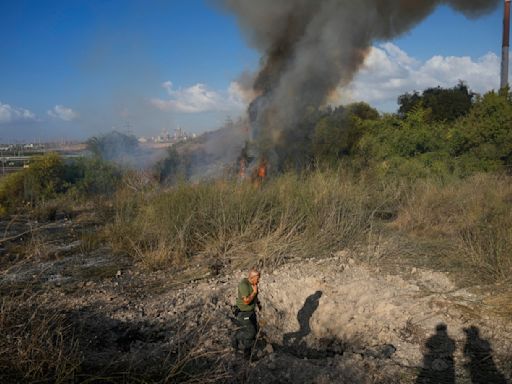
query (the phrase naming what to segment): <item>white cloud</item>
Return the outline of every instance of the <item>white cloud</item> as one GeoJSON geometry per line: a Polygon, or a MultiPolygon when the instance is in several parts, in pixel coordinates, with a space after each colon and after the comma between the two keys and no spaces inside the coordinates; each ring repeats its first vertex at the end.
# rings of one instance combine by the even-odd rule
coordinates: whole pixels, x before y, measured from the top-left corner
{"type": "Polygon", "coordinates": [[[199,83],[184,89],[174,89],[172,82],[166,81],[161,85],[167,92],[169,97],[165,99],[154,98],[150,101],[153,106],[161,110],[178,112],[183,113],[196,113],[218,111],[224,111],[237,110],[244,107],[243,94],[239,85],[235,82],[231,83],[228,90],[221,92],[209,89],[205,84],[199,83]]]}
{"type": "MultiPolygon", "coordinates": [[[[417,60],[394,44],[388,42],[371,48],[363,66],[350,85],[338,89],[338,103],[345,103],[364,100],[382,111],[393,112],[397,110],[397,97],[407,92],[420,91],[430,87],[452,87],[462,80],[475,92],[482,93],[499,88],[500,58],[494,53],[490,52],[479,58],[448,56],[434,56],[425,61],[417,60]]],[[[161,85],[167,92],[168,98],[155,98],[150,101],[153,106],[161,110],[190,114],[215,111],[242,111],[255,95],[239,82],[235,81],[230,84],[227,90],[219,91],[211,89],[204,84],[199,83],[185,89],[175,89],[171,81],[167,81],[161,85]]]]}
{"type": "Polygon", "coordinates": [[[0,124],[19,122],[27,122],[38,121],[34,113],[26,109],[12,106],[8,104],[4,104],[0,101],[0,124]]]}
{"type": "Polygon", "coordinates": [[[52,109],[46,112],[51,117],[65,121],[71,121],[77,118],[78,117],[78,113],[74,111],[70,108],[65,107],[61,105],[57,105],[52,109]]]}
{"type": "Polygon", "coordinates": [[[339,98],[340,102],[364,101],[384,111],[395,111],[397,107],[397,97],[402,94],[416,90],[421,91],[430,87],[453,87],[461,80],[465,81],[472,90],[479,93],[483,93],[499,87],[500,58],[495,54],[491,52],[479,58],[447,56],[435,56],[423,62],[416,60],[392,43],[385,43],[371,49],[363,67],[349,86],[338,89],[339,98]]]}

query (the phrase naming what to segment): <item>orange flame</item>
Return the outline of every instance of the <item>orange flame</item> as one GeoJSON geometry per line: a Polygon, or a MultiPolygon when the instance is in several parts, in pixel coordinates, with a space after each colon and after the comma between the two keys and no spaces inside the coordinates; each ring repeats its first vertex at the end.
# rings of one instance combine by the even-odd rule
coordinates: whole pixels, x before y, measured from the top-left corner
{"type": "Polygon", "coordinates": [[[265,159],[262,159],[256,170],[255,175],[254,182],[257,187],[260,187],[262,184],[267,175],[267,164],[265,159]]]}
{"type": "Polygon", "coordinates": [[[266,176],[266,171],[267,171],[265,162],[263,161],[259,166],[257,172],[258,179],[259,178],[263,180],[266,176]]]}

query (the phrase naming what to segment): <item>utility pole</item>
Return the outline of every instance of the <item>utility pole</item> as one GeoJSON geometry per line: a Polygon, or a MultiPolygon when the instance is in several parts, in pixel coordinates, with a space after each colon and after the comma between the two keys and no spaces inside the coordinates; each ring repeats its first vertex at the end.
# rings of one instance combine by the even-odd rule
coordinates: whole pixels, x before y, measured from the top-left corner
{"type": "Polygon", "coordinates": [[[508,80],[509,74],[509,57],[510,25],[510,12],[511,0],[505,0],[503,31],[502,59],[501,68],[501,83],[500,88],[505,89],[509,84],[508,80]]]}

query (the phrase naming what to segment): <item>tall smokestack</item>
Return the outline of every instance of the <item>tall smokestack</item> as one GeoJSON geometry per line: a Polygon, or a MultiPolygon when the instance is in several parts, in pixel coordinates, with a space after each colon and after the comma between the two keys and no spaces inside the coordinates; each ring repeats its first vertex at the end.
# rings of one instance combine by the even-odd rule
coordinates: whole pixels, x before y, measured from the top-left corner
{"type": "Polygon", "coordinates": [[[504,21],[502,54],[501,73],[501,89],[508,87],[509,67],[509,55],[510,21],[510,10],[511,0],[505,0],[504,21]]]}

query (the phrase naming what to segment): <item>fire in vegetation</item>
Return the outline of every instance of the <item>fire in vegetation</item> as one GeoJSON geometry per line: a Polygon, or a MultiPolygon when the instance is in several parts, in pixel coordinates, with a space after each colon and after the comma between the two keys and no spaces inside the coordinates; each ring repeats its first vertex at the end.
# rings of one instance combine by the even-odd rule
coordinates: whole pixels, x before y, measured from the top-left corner
{"type": "Polygon", "coordinates": [[[254,185],[261,186],[268,174],[269,168],[269,164],[266,157],[257,153],[253,144],[248,142],[247,141],[240,155],[237,160],[238,164],[238,175],[240,182],[249,179],[254,185]]]}
{"type": "Polygon", "coordinates": [[[258,166],[256,170],[254,181],[257,186],[261,186],[266,177],[267,173],[267,163],[265,157],[261,158],[258,166]]]}
{"type": "Polygon", "coordinates": [[[357,1],[335,0],[289,0],[285,1],[265,0],[219,0],[221,5],[235,14],[250,43],[263,54],[262,66],[247,90],[249,94],[256,94],[247,111],[251,130],[250,143],[252,160],[244,164],[243,176],[252,167],[258,167],[263,156],[277,170],[287,166],[297,167],[302,165],[304,154],[303,144],[310,136],[312,127],[306,123],[308,114],[328,103],[331,96],[350,83],[367,56],[373,42],[392,39],[408,31],[428,16],[440,5],[447,5],[469,17],[475,17],[493,10],[500,4],[500,0],[361,0],[357,1]]]}

